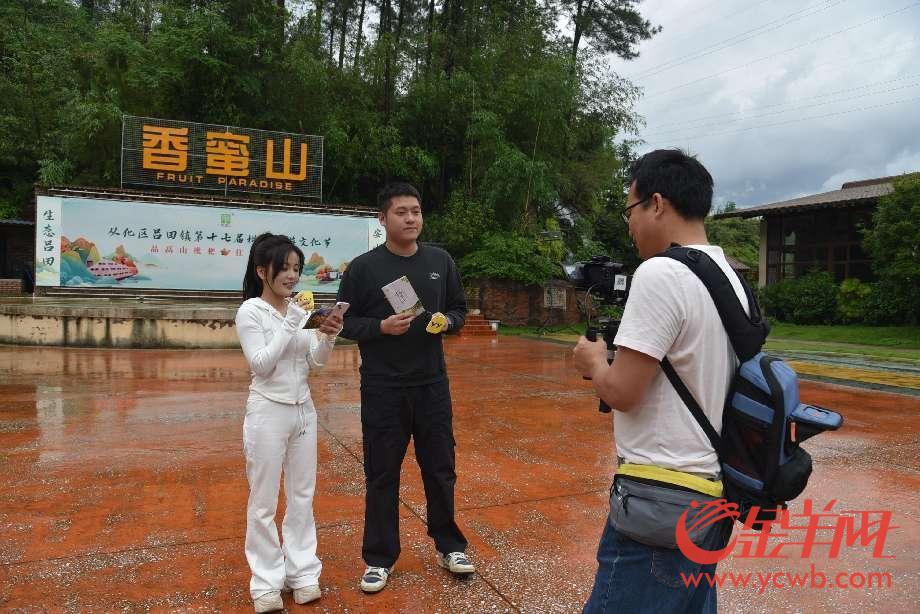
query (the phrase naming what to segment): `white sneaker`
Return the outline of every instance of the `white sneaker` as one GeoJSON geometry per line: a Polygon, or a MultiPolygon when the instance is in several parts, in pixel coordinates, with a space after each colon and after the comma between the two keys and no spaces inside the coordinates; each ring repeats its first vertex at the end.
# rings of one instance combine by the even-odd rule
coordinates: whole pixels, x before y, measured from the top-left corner
{"type": "Polygon", "coordinates": [[[444,555],[439,552],[437,554],[437,562],[439,566],[446,569],[455,574],[461,574],[463,575],[475,573],[475,566],[464,552],[454,552],[444,555]]]}
{"type": "Polygon", "coordinates": [[[305,604],[320,599],[322,594],[320,587],[317,583],[312,585],[308,585],[304,587],[293,589],[293,595],[294,601],[298,604],[305,604]]]}
{"type": "Polygon", "coordinates": [[[264,594],[253,600],[254,609],[257,614],[284,610],[284,605],[281,596],[280,591],[275,591],[264,594]]]}
{"type": "Polygon", "coordinates": [[[394,567],[387,568],[383,567],[368,566],[365,571],[360,583],[361,590],[367,593],[376,593],[383,589],[386,585],[389,577],[394,567]]]}

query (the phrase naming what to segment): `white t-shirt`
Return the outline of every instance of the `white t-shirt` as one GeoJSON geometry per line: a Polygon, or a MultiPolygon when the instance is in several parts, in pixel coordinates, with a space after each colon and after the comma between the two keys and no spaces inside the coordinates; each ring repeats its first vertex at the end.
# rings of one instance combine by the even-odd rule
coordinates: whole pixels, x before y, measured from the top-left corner
{"type": "MultiPolygon", "coordinates": [[[[643,262],[635,271],[615,345],[635,350],[660,360],[666,355],[717,431],[721,432],[724,403],[738,361],[709,292],[696,275],[682,263],[668,257],[655,257],[643,262]]],[[[717,456],[706,436],[663,372],[659,370],[641,402],[628,412],[614,411],[614,427],[618,456],[631,463],[648,464],[686,472],[714,474],[720,471],[717,456]]],[[[713,259],[727,275],[747,313],[749,307],[743,287],[726,260],[721,246],[693,245],[713,259]]]]}

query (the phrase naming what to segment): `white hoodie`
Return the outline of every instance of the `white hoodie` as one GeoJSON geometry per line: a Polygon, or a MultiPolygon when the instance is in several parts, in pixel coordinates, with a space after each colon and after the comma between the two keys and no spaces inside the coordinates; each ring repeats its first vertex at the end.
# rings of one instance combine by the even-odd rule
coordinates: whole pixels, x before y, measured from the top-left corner
{"type": "Polygon", "coordinates": [[[277,310],[261,298],[252,298],[244,302],[240,307],[235,318],[236,328],[243,352],[252,372],[251,390],[272,401],[288,404],[312,403],[307,377],[310,369],[321,369],[328,359],[335,344],[335,337],[310,329],[303,329],[308,314],[293,301],[289,302],[286,315],[282,316],[277,310]]]}

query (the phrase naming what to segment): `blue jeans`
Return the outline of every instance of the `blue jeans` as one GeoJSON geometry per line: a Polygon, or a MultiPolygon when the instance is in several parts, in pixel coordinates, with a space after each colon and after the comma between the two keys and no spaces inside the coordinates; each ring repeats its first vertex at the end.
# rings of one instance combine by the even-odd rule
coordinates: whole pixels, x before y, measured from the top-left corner
{"type": "MultiPolygon", "coordinates": [[[[716,589],[703,579],[697,586],[686,587],[679,574],[715,573],[716,564],[700,565],[689,560],[677,549],[656,548],[639,543],[617,532],[608,518],[600,543],[597,556],[599,565],[592,592],[583,610],[584,614],[621,613],[637,614],[648,613],[695,613],[715,614],[717,610],[716,589]]],[[[712,533],[712,544],[707,544],[705,548],[715,550],[725,546],[719,543],[726,538],[715,529],[712,533]]]]}

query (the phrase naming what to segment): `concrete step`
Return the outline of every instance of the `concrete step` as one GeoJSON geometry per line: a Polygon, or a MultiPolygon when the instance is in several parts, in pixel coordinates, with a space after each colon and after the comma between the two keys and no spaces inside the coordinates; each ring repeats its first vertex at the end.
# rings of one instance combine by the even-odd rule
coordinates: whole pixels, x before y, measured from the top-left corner
{"type": "Polygon", "coordinates": [[[480,314],[472,314],[467,316],[464,327],[457,333],[457,336],[475,337],[492,337],[497,336],[497,332],[492,330],[491,326],[487,320],[480,314]]]}

